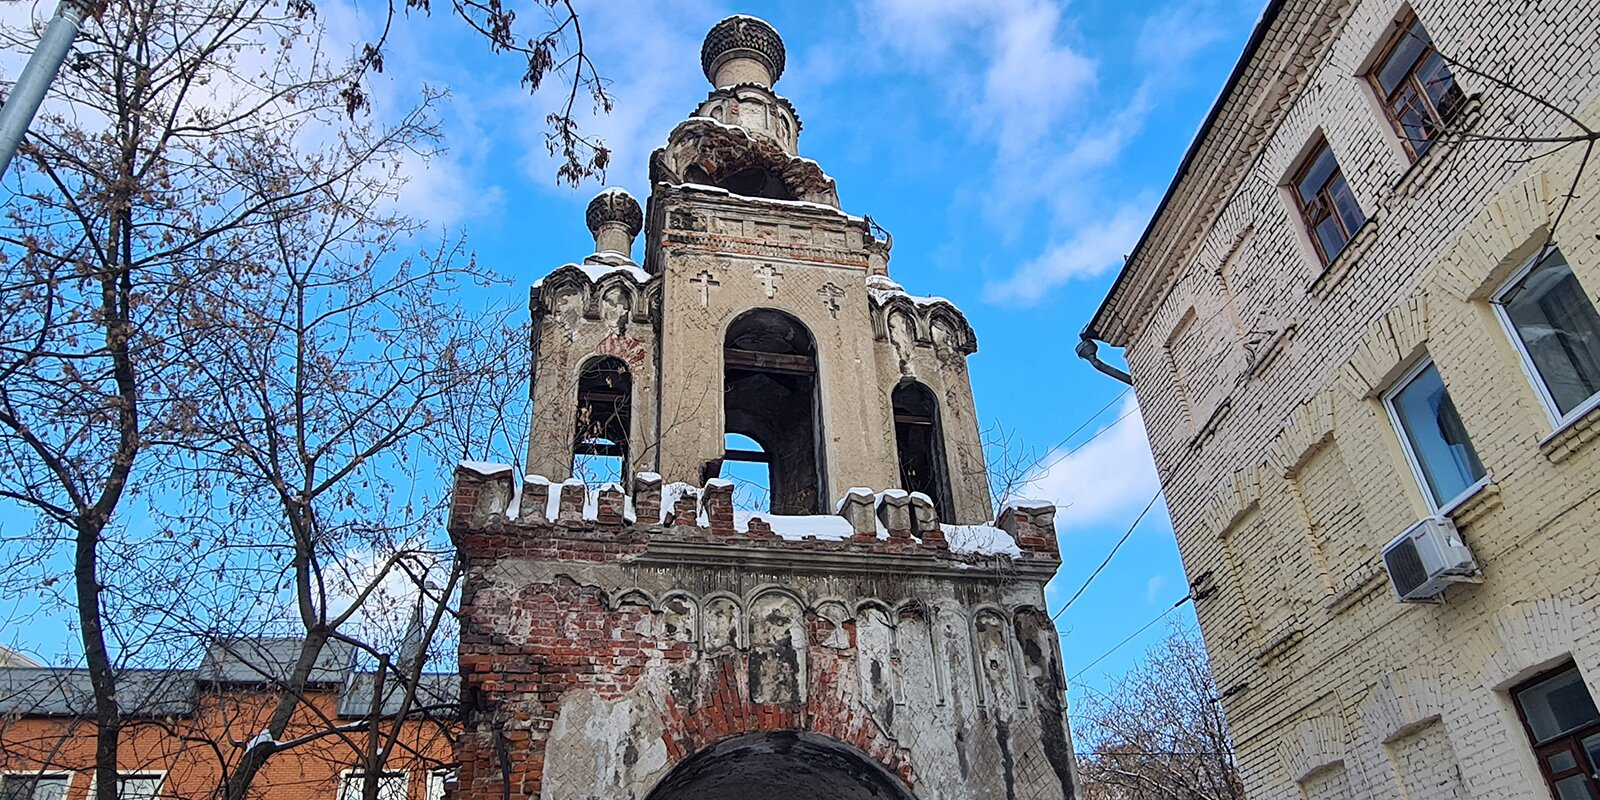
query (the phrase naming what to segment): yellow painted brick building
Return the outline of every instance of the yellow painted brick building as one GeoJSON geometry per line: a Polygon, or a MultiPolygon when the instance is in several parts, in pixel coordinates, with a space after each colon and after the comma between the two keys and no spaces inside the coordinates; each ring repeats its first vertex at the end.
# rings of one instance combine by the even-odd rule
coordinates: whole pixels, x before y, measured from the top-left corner
{"type": "Polygon", "coordinates": [[[1600,9],[1592,0],[1414,0],[1273,0],[1142,240],[1085,335],[1125,349],[1251,798],[1600,798],[1600,616],[1600,315],[1600,153],[1590,132],[1600,127],[1600,9]],[[1385,546],[1430,516],[1442,520],[1432,541],[1460,541],[1473,557],[1431,602],[1399,603],[1390,576],[1409,586],[1405,562],[1384,563],[1385,546]]]}

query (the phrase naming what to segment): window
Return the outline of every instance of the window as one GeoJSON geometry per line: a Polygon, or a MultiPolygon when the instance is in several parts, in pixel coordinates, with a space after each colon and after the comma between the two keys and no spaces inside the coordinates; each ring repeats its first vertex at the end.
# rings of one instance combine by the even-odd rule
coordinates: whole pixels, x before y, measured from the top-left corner
{"type": "Polygon", "coordinates": [[[1407,23],[1401,23],[1399,32],[1369,76],[1413,159],[1419,157],[1430,148],[1463,104],[1464,96],[1443,58],[1434,48],[1428,34],[1419,20],[1413,18],[1407,23]]]}
{"type": "Polygon", "coordinates": [[[1513,699],[1533,747],[1542,773],[1557,800],[1600,800],[1600,784],[1594,776],[1600,768],[1600,714],[1577,668],[1570,665],[1540,676],[1512,691],[1513,699]]]}
{"type": "Polygon", "coordinates": [[[163,776],[157,772],[148,774],[135,774],[119,775],[118,794],[119,800],[155,800],[160,797],[160,792],[163,776]]]}
{"type": "MultiPolygon", "coordinates": [[[[407,773],[403,771],[388,771],[377,775],[377,800],[407,800],[407,773]]],[[[338,800],[362,800],[367,773],[355,769],[343,773],[338,800]]]]}
{"type": "Polygon", "coordinates": [[[1324,265],[1331,263],[1342,251],[1352,236],[1365,223],[1366,218],[1350,189],[1327,142],[1320,142],[1311,152],[1293,179],[1291,187],[1317,254],[1324,265]]]}
{"type": "Polygon", "coordinates": [[[0,776],[0,800],[64,800],[67,792],[70,775],[66,774],[36,773],[13,773],[0,776]]]}
{"type": "Polygon", "coordinates": [[[1437,511],[1445,510],[1474,489],[1485,477],[1485,471],[1435,365],[1430,361],[1425,361],[1405,376],[1385,400],[1401,440],[1431,508],[1437,511]]]}
{"type": "Polygon", "coordinates": [[[706,465],[706,478],[719,476],[723,461],[750,461],[764,458],[768,467],[769,511],[776,515],[824,514],[824,468],[816,344],[812,335],[798,319],[780,311],[757,308],[738,317],[730,324],[725,335],[724,454],[706,465]],[[760,453],[725,449],[728,433],[746,437],[760,447],[760,453]]]}
{"type": "Polygon", "coordinates": [[[1534,384],[1557,425],[1592,407],[1600,388],[1600,316],[1560,251],[1551,247],[1538,255],[1493,298],[1494,306],[1520,352],[1534,384]]]}
{"type": "Polygon", "coordinates": [[[937,399],[929,388],[922,384],[908,380],[897,385],[891,396],[897,449],[902,488],[909,492],[921,492],[929,497],[942,521],[953,521],[954,517],[937,399]]]}
{"type": "Polygon", "coordinates": [[[607,483],[625,484],[628,476],[628,444],[631,427],[631,401],[632,387],[631,372],[624,362],[614,357],[598,357],[585,363],[579,375],[576,426],[574,438],[572,476],[592,485],[607,483]]]}

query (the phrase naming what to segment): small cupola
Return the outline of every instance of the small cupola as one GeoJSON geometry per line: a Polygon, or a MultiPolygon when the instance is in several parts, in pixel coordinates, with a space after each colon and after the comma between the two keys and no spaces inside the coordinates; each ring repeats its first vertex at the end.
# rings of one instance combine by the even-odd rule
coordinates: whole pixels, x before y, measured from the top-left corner
{"type": "Polygon", "coordinates": [[[752,84],[770,88],[780,78],[785,66],[785,47],[777,31],[766,21],[748,15],[734,15],[720,21],[709,31],[702,45],[701,58],[704,73],[714,86],[718,88],[743,84],[752,84]]]}
{"type": "Polygon", "coordinates": [[[634,240],[642,229],[643,215],[639,203],[625,190],[613,187],[603,191],[590,202],[586,211],[587,226],[595,238],[595,247],[597,254],[614,253],[631,259],[631,251],[634,240]]]}

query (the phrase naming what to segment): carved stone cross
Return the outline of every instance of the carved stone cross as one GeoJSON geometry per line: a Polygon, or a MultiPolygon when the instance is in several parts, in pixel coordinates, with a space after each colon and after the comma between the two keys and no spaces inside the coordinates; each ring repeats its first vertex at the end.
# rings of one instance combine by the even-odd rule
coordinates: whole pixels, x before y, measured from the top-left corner
{"type": "Polygon", "coordinates": [[[840,306],[838,300],[845,296],[845,291],[830,281],[824,284],[817,292],[823,303],[833,318],[837,319],[840,306]]]}
{"type": "Polygon", "coordinates": [[[702,308],[708,308],[711,291],[714,287],[720,285],[720,281],[716,280],[711,272],[703,270],[689,281],[699,286],[701,296],[702,308]]]}
{"type": "Polygon", "coordinates": [[[765,294],[768,299],[774,298],[778,279],[783,277],[783,272],[771,264],[763,264],[753,269],[756,279],[763,284],[765,294]]]}

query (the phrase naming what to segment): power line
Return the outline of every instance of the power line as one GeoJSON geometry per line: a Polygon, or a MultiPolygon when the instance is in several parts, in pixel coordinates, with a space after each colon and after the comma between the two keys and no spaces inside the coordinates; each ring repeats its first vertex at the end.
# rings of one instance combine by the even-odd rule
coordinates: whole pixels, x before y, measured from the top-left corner
{"type": "Polygon", "coordinates": [[[1192,599],[1192,595],[1185,595],[1158,616],[1151,620],[1073,675],[1068,682],[1075,681],[1089,670],[1157,623],[1164,619],[1175,610],[1192,599]]]}
{"type": "Polygon", "coordinates": [[[1070,440],[1084,429],[1103,413],[1117,403],[1131,391],[1131,387],[1125,388],[1083,422],[1047,452],[1052,451],[1066,445],[1070,440]]]}
{"type": "Polygon", "coordinates": [[[1086,590],[1093,581],[1110,562],[1123,545],[1131,536],[1134,531],[1162,494],[1159,488],[1155,494],[1141,511],[1126,531],[1103,560],[1078,589],[1051,618],[1052,623],[1059,618],[1086,590]]]}

